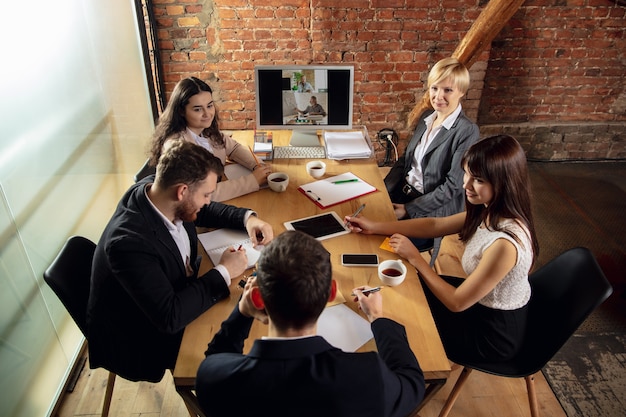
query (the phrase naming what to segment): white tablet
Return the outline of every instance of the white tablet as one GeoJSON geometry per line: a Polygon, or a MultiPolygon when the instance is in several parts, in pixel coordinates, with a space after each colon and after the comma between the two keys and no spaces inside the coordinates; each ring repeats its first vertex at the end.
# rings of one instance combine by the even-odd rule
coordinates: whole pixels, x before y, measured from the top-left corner
{"type": "Polygon", "coordinates": [[[283,223],[287,230],[297,230],[309,234],[318,240],[322,240],[350,233],[350,231],[336,212],[333,211],[291,221],[283,223]]]}

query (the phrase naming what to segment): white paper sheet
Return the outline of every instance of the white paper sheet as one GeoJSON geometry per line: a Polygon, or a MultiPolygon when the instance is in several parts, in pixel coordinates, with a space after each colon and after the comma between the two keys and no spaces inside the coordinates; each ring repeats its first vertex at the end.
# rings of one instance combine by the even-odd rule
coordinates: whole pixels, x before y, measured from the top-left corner
{"type": "Polygon", "coordinates": [[[318,319],[318,334],[332,345],[346,352],[354,352],[368,341],[373,338],[370,323],[364,318],[352,310],[344,304],[340,304],[330,307],[326,307],[318,319]]]}
{"type": "Polygon", "coordinates": [[[251,240],[245,231],[229,229],[219,229],[209,232],[198,234],[198,238],[209,256],[214,265],[218,264],[222,254],[228,247],[233,246],[236,250],[240,244],[246,250],[246,254],[248,258],[248,268],[254,267],[260,256],[260,251],[261,247],[254,248],[251,240]]]}

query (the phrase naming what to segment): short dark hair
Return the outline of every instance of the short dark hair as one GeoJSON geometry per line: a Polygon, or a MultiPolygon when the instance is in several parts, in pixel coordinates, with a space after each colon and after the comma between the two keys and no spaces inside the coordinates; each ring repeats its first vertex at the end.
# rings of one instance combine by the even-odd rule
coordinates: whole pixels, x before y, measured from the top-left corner
{"type": "Polygon", "coordinates": [[[257,274],[257,283],[265,304],[267,313],[276,327],[281,330],[293,328],[302,328],[315,323],[325,307],[330,295],[332,276],[332,269],[329,252],[325,249],[319,241],[307,234],[297,231],[286,231],[277,237],[265,247],[258,261],[257,274]]]}
{"type": "Polygon", "coordinates": [[[190,142],[179,140],[167,146],[161,155],[157,165],[155,182],[161,187],[166,188],[176,184],[184,183],[192,188],[199,182],[203,181],[211,171],[219,176],[223,174],[223,166],[220,159],[216,157],[203,147],[190,142]]]}

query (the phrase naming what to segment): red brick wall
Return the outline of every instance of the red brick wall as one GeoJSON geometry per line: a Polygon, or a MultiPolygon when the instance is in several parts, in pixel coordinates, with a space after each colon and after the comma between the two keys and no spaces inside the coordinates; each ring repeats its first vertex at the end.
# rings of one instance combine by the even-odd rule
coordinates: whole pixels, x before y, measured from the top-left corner
{"type": "Polygon", "coordinates": [[[626,158],[626,8],[608,0],[527,0],[524,5],[492,43],[488,67],[478,115],[478,123],[483,134],[492,134],[504,131],[513,134],[523,143],[530,157],[541,159],[611,159],[626,158]]]}
{"type": "MultiPolygon", "coordinates": [[[[411,133],[406,126],[407,115],[421,98],[428,69],[438,60],[451,54],[482,9],[480,0],[282,0],[154,0],[154,10],[158,23],[158,35],[167,94],[181,78],[194,75],[206,80],[214,88],[223,129],[249,129],[254,127],[255,114],[253,69],[255,65],[284,64],[349,64],[355,66],[354,124],[365,125],[372,135],[382,128],[391,127],[400,133],[401,147],[411,133]]],[[[472,69],[472,85],[462,105],[471,118],[497,131],[497,124],[563,122],[574,123],[607,122],[625,125],[624,73],[625,63],[624,7],[616,6],[609,0],[528,0],[496,40],[492,51],[485,51],[472,69]]]]}

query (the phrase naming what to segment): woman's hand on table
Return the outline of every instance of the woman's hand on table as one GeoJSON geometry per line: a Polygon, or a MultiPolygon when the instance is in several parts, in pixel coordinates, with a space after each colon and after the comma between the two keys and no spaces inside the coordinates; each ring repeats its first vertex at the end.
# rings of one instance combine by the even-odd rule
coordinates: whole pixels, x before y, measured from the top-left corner
{"type": "Polygon", "coordinates": [[[411,264],[415,266],[415,259],[419,258],[423,259],[418,249],[409,238],[399,233],[396,233],[391,236],[389,240],[389,244],[393,249],[395,253],[404,258],[408,260],[411,264]]]}
{"type": "Polygon", "coordinates": [[[272,171],[270,166],[265,164],[259,164],[254,168],[252,173],[260,186],[261,185],[267,184],[267,178],[272,171]]]}

